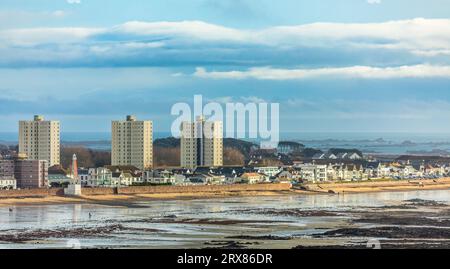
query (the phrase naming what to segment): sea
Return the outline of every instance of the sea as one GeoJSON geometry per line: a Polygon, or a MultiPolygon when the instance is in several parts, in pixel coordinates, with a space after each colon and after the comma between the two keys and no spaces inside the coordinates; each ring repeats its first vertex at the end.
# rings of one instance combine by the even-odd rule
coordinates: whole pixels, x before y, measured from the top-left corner
{"type": "MultiPolygon", "coordinates": [[[[385,132],[287,132],[280,135],[281,140],[293,141],[301,143],[307,147],[325,150],[332,148],[348,148],[361,150],[364,154],[387,154],[398,155],[402,154],[419,155],[431,155],[450,156],[450,133],[419,133],[385,132]]],[[[61,135],[62,144],[70,146],[82,146],[93,149],[100,150],[110,150],[111,133],[107,132],[62,132],[61,135]]],[[[0,144],[7,144],[12,145],[17,144],[18,135],[17,132],[0,132],[0,144]]],[[[155,140],[172,136],[170,132],[154,132],[153,136],[155,140]]],[[[261,142],[259,139],[243,139],[257,144],[261,142]]]]}

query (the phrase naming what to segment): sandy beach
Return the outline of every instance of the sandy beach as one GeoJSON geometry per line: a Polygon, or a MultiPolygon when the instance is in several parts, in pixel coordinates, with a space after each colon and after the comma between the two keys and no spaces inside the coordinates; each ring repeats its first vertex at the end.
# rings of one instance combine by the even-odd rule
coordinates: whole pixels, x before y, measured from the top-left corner
{"type": "Polygon", "coordinates": [[[133,207],[135,202],[150,200],[175,200],[198,199],[208,199],[234,197],[257,196],[273,196],[297,193],[309,193],[300,191],[296,192],[292,191],[244,191],[240,192],[198,192],[176,193],[163,193],[145,194],[123,195],[98,195],[74,197],[56,196],[31,197],[17,198],[0,198],[0,207],[17,206],[43,205],[60,204],[91,204],[115,206],[133,207]]]}
{"type": "Polygon", "coordinates": [[[362,193],[379,192],[402,191],[431,190],[441,190],[450,189],[450,178],[443,178],[439,179],[413,180],[380,181],[350,182],[322,183],[312,184],[305,184],[303,187],[307,190],[314,193],[334,193],[338,194],[347,193],[362,193]]]}
{"type": "Polygon", "coordinates": [[[443,179],[427,180],[399,181],[382,181],[334,183],[310,184],[306,184],[289,190],[281,191],[277,190],[271,191],[220,191],[198,192],[191,191],[182,193],[178,192],[170,193],[145,193],[139,194],[99,195],[88,195],[77,197],[53,196],[19,197],[0,197],[0,207],[19,206],[59,204],[93,204],[113,206],[118,206],[133,207],[135,202],[150,200],[171,200],[204,199],[255,196],[299,195],[341,194],[348,193],[362,193],[381,192],[404,191],[431,190],[443,190],[450,189],[450,178],[441,178],[443,179]]]}

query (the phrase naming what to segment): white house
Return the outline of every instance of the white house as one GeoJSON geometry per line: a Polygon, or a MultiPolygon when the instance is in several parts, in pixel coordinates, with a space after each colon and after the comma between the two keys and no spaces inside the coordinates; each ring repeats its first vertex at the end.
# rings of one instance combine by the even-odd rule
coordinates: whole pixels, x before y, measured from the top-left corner
{"type": "Polygon", "coordinates": [[[301,164],[297,167],[301,169],[300,170],[301,179],[308,181],[315,182],[321,182],[326,181],[328,180],[327,175],[327,165],[306,164],[301,164]]]}
{"type": "Polygon", "coordinates": [[[282,171],[283,170],[279,167],[258,167],[254,169],[256,169],[257,173],[261,173],[267,175],[269,177],[273,177],[277,175],[278,173],[282,171]]]}
{"type": "Polygon", "coordinates": [[[15,179],[11,178],[0,178],[0,190],[3,189],[9,190],[12,189],[16,189],[17,187],[17,181],[15,179]]]}

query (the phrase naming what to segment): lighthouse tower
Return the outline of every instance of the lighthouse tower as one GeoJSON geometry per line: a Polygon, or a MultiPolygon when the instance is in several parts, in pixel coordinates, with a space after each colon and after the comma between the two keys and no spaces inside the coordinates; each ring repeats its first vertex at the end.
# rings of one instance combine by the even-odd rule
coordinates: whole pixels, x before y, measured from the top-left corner
{"type": "Polygon", "coordinates": [[[73,182],[74,184],[78,184],[79,183],[78,172],[77,158],[76,154],[73,154],[72,163],[72,170],[73,182]]]}
{"type": "Polygon", "coordinates": [[[78,173],[78,169],[77,158],[76,154],[73,154],[72,163],[72,177],[73,177],[71,182],[64,190],[64,194],[68,196],[81,196],[82,192],[81,185],[79,181],[78,173]]]}

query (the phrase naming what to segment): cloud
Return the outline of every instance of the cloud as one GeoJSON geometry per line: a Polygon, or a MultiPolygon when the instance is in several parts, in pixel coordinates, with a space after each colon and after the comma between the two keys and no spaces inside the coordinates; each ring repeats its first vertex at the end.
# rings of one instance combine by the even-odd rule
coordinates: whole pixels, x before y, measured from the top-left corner
{"type": "Polygon", "coordinates": [[[144,22],[134,21],[125,23],[107,31],[111,34],[128,34],[140,36],[163,36],[171,38],[188,38],[192,42],[219,41],[272,46],[276,47],[323,46],[347,45],[372,48],[417,50],[418,49],[450,49],[450,19],[426,19],[418,18],[413,20],[391,21],[380,23],[317,23],[293,26],[281,26],[268,28],[260,30],[240,30],[198,21],[166,22],[144,22]]]}
{"type": "Polygon", "coordinates": [[[439,64],[450,64],[450,19],[418,19],[376,23],[318,23],[289,26],[281,26],[252,30],[238,29],[197,21],[170,22],[166,21],[154,22],[131,21],[116,26],[99,28],[69,27],[52,28],[52,27],[10,29],[0,30],[0,59],[0,67],[24,67],[37,66],[58,67],[127,66],[158,66],[181,65],[200,66],[204,65],[271,66],[325,65],[330,66],[367,65],[375,66],[384,65],[398,66],[424,63],[439,64]]]}
{"type": "Polygon", "coordinates": [[[0,31],[0,41],[4,42],[4,44],[8,44],[11,46],[37,46],[45,44],[55,44],[76,43],[80,42],[87,41],[87,38],[101,31],[101,29],[95,28],[78,28],[74,27],[72,28],[34,28],[16,29],[6,30],[0,31]]]}
{"type": "Polygon", "coordinates": [[[168,36],[175,37],[194,38],[195,40],[206,41],[225,41],[248,42],[250,37],[248,32],[212,24],[207,23],[200,21],[165,22],[150,22],[131,21],[115,27],[108,32],[111,34],[128,34],[140,36],[168,36]]]}
{"type": "Polygon", "coordinates": [[[66,2],[69,4],[81,4],[81,0],[67,0],[66,2]]]}
{"type": "Polygon", "coordinates": [[[415,65],[411,66],[387,67],[383,68],[366,66],[360,66],[329,68],[305,69],[276,69],[268,67],[254,68],[244,71],[211,71],[209,72],[205,69],[200,67],[196,69],[195,76],[200,78],[215,79],[247,79],[270,80],[295,80],[317,78],[321,77],[336,78],[334,79],[345,78],[380,79],[415,78],[436,78],[434,77],[450,78],[450,66],[415,65]]]}
{"type": "Polygon", "coordinates": [[[370,4],[381,4],[381,0],[367,0],[367,3],[370,4]]]}
{"type": "Polygon", "coordinates": [[[438,49],[436,50],[415,50],[411,51],[413,54],[430,57],[443,56],[449,56],[450,54],[450,49],[438,49]]]}

